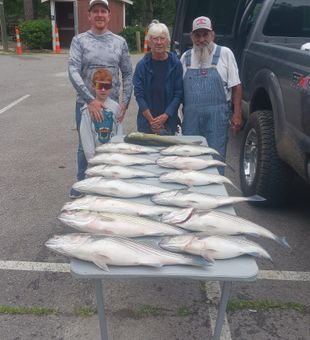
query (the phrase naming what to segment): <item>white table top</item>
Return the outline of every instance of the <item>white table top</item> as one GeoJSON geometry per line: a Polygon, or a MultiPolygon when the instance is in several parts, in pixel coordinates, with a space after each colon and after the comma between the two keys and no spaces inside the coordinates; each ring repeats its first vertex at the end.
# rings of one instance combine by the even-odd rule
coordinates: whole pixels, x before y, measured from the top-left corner
{"type": "MultiPolygon", "coordinates": [[[[148,277],[166,277],[212,280],[216,281],[220,280],[225,281],[255,281],[258,270],[255,258],[245,255],[237,258],[225,260],[216,260],[213,265],[203,268],[188,266],[177,265],[171,266],[165,266],[161,268],[157,268],[142,266],[132,266],[128,267],[120,266],[108,266],[110,271],[104,271],[92,263],[75,259],[71,259],[71,272],[74,277],[88,279],[148,277]]],[[[213,184],[201,187],[190,188],[193,191],[217,195],[228,195],[224,185],[213,184]]],[[[127,181],[142,183],[146,183],[173,189],[186,187],[176,184],[164,183],[160,183],[157,177],[148,179],[132,179],[127,181]]],[[[160,167],[156,165],[147,165],[142,169],[157,173],[161,173],[174,170],[160,167]]],[[[189,141],[196,140],[201,140],[205,143],[205,138],[198,136],[183,136],[178,137],[189,141]]],[[[146,204],[153,204],[149,197],[141,197],[133,200],[146,204]]],[[[232,206],[226,206],[218,209],[225,212],[235,213],[232,206]]],[[[151,154],[147,155],[140,155],[143,157],[154,159],[158,158],[160,154],[151,154]]],[[[119,136],[114,136],[111,142],[120,142],[124,139],[119,136]]],[[[217,173],[216,168],[210,168],[204,171],[212,173],[217,173]]],[[[210,158],[210,156],[203,156],[200,158],[210,158]]]]}

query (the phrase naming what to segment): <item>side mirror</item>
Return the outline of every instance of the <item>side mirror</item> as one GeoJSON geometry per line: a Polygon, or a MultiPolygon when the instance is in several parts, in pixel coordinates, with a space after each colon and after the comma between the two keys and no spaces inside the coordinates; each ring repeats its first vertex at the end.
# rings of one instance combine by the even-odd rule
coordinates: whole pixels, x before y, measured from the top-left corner
{"type": "Polygon", "coordinates": [[[174,41],[173,46],[173,50],[180,59],[181,56],[180,47],[180,43],[178,41],[174,41]]]}

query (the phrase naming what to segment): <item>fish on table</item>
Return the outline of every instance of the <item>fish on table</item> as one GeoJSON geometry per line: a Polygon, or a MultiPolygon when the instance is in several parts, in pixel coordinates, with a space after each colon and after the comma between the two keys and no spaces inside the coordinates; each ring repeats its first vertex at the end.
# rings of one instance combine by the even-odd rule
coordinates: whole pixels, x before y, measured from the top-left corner
{"type": "Polygon", "coordinates": [[[232,182],[231,180],[224,176],[217,174],[213,174],[205,172],[198,171],[192,170],[177,170],[175,171],[168,172],[160,175],[159,180],[166,183],[176,183],[183,184],[189,186],[200,186],[212,184],[225,184],[223,183],[229,184],[238,190],[239,190],[232,182]]]}
{"type": "Polygon", "coordinates": [[[178,223],[187,220],[193,211],[193,208],[188,208],[182,209],[172,206],[173,207],[154,205],[150,205],[138,202],[132,201],[134,200],[118,199],[107,197],[91,195],[85,195],[85,196],[66,203],[62,208],[61,211],[70,210],[86,210],[100,212],[110,212],[130,215],[150,217],[157,220],[161,220],[165,217],[171,221],[170,223],[178,223]]]}
{"type": "Polygon", "coordinates": [[[169,190],[164,188],[146,184],[136,183],[130,182],[126,182],[122,180],[108,179],[101,177],[91,177],[75,183],[71,186],[76,190],[83,193],[92,194],[97,194],[121,198],[131,198],[152,195],[163,192],[169,190]]]}
{"type": "Polygon", "coordinates": [[[161,154],[167,156],[192,156],[211,155],[215,155],[220,156],[219,152],[216,150],[210,147],[202,145],[173,145],[168,147],[161,150],[160,151],[161,154]]]}
{"type": "MultiPolygon", "coordinates": [[[[279,237],[266,228],[244,218],[220,211],[210,210],[211,211],[193,213],[188,219],[180,223],[176,223],[176,225],[189,231],[196,232],[202,232],[206,235],[212,236],[213,235],[247,235],[257,237],[264,237],[275,241],[282,246],[289,247],[288,243],[284,237],[279,237]]],[[[171,220],[167,214],[162,221],[169,224],[174,224],[172,218],[171,220]]]]}
{"type": "Polygon", "coordinates": [[[154,134],[150,134],[139,132],[133,132],[128,134],[124,137],[124,142],[129,143],[136,144],[146,146],[169,146],[179,144],[201,144],[202,142],[201,140],[193,141],[186,140],[178,138],[174,136],[166,136],[154,134]]]}
{"type": "Polygon", "coordinates": [[[95,151],[101,153],[99,152],[113,153],[134,154],[140,154],[144,153],[147,154],[154,153],[158,153],[159,151],[158,149],[150,147],[140,145],[121,142],[119,143],[115,143],[109,142],[111,143],[106,143],[96,147],[95,151]]]}
{"type": "Polygon", "coordinates": [[[104,164],[115,165],[127,166],[134,165],[140,165],[155,164],[155,160],[149,159],[144,157],[127,154],[115,153],[98,153],[88,161],[89,164],[94,165],[104,164]]]}
{"type": "Polygon", "coordinates": [[[191,207],[200,210],[208,210],[216,208],[221,206],[230,205],[237,203],[244,202],[258,202],[265,201],[265,199],[258,195],[251,196],[247,197],[239,196],[227,196],[204,194],[182,189],[183,190],[172,190],[153,195],[151,198],[152,202],[162,205],[167,205],[181,207],[191,207]]]}
{"type": "Polygon", "coordinates": [[[249,255],[260,258],[265,258],[272,261],[271,257],[267,251],[257,243],[244,239],[236,237],[218,236],[209,236],[192,233],[178,236],[164,237],[159,243],[160,247],[167,250],[175,252],[183,252],[195,255],[199,255],[210,261],[218,259],[225,259],[234,258],[243,255],[249,255]]]}
{"type": "Polygon", "coordinates": [[[119,266],[149,266],[159,268],[166,265],[186,265],[204,267],[210,264],[200,257],[188,256],[180,254],[175,254],[135,240],[121,237],[112,236],[94,235],[83,233],[73,233],[64,235],[56,235],[50,239],[45,243],[46,247],[58,253],[71,257],[86,261],[92,262],[100,268],[106,271],[109,270],[108,265],[119,266]]]}
{"type": "Polygon", "coordinates": [[[103,165],[99,165],[88,168],[85,173],[88,176],[100,176],[110,178],[128,179],[131,178],[147,178],[158,177],[158,175],[152,172],[140,169],[130,167],[114,165],[102,164],[103,165]]]}
{"type": "Polygon", "coordinates": [[[105,235],[116,235],[128,237],[156,236],[173,235],[179,235],[187,233],[186,230],[179,227],[142,217],[137,216],[113,213],[106,212],[102,213],[82,210],[80,211],[63,211],[58,217],[59,220],[65,224],[74,228],[82,232],[105,235]]]}
{"type": "Polygon", "coordinates": [[[225,167],[227,165],[223,162],[215,159],[204,159],[196,157],[169,156],[164,156],[166,157],[161,157],[156,160],[156,164],[162,167],[167,168],[171,168],[183,170],[200,170],[211,167],[216,167],[221,166],[225,167]]]}

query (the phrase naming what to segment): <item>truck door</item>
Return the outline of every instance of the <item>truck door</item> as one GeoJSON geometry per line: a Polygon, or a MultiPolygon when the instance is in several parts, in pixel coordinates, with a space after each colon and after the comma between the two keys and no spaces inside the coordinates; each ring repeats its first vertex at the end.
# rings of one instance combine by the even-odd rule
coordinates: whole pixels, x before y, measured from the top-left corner
{"type": "Polygon", "coordinates": [[[192,23],[195,18],[201,16],[206,16],[210,18],[212,22],[216,37],[216,43],[234,49],[235,41],[235,32],[241,18],[242,13],[248,0],[203,0],[205,1],[197,0],[177,0],[175,22],[172,37],[173,47],[174,49],[178,48],[181,54],[192,46],[191,36],[190,35],[192,28],[192,23]]]}

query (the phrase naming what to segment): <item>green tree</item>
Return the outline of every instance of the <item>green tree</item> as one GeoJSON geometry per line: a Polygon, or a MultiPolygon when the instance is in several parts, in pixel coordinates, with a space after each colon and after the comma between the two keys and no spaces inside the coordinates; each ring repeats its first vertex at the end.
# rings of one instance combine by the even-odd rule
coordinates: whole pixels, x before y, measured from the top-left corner
{"type": "Polygon", "coordinates": [[[132,6],[128,6],[126,10],[126,14],[127,16],[126,21],[128,25],[140,25],[146,28],[150,22],[154,19],[158,19],[159,21],[164,23],[171,27],[174,23],[175,7],[175,0],[134,0],[132,6]]]}

